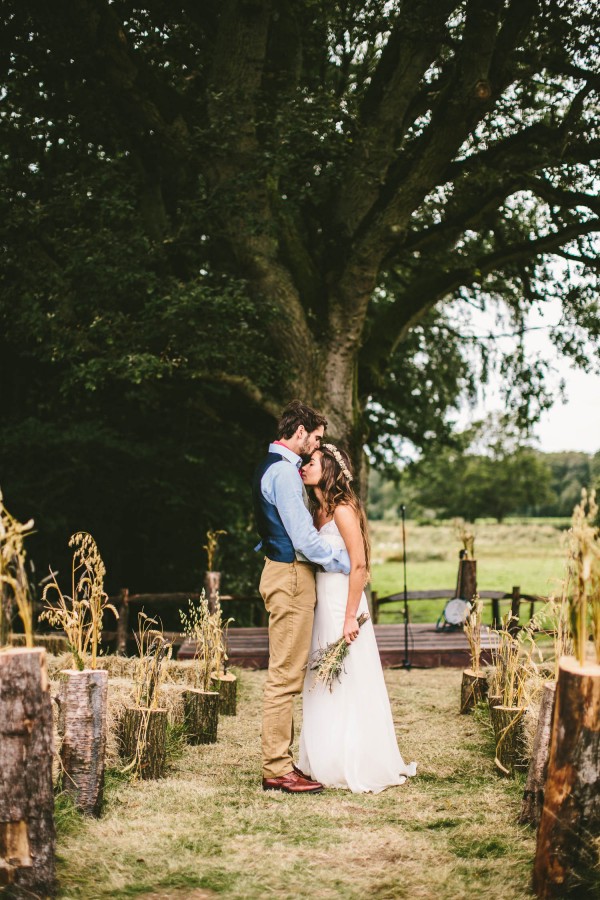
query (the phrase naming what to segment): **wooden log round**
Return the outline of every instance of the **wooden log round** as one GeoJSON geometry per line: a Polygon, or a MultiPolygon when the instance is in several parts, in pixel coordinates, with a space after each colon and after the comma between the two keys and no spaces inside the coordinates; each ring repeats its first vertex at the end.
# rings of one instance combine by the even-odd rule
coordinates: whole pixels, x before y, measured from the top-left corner
{"type": "Polygon", "coordinates": [[[486,675],[481,673],[476,673],[471,669],[465,669],[462,675],[460,712],[464,714],[471,712],[475,705],[486,698],[488,685],[486,675]]]}
{"type": "Polygon", "coordinates": [[[217,675],[212,677],[213,684],[219,693],[219,715],[235,716],[237,713],[237,677],[230,673],[217,675]]]}
{"type": "Polygon", "coordinates": [[[0,653],[0,894],[7,885],[14,896],[45,897],[53,894],[55,886],[55,832],[53,816],[54,802],[52,779],[53,737],[52,707],[46,665],[46,652],[43,648],[24,649],[6,649],[0,653]]]}
{"type": "Polygon", "coordinates": [[[167,708],[153,708],[125,707],[119,724],[120,754],[132,772],[145,780],[155,779],[165,776],[166,763],[167,708]]]}
{"type": "Polygon", "coordinates": [[[103,798],[107,718],[108,673],[103,670],[62,670],[61,675],[59,730],[62,741],[60,751],[62,767],[61,779],[62,789],[72,797],[77,808],[85,814],[99,817],[103,798]]]}
{"type": "Polygon", "coordinates": [[[208,692],[196,689],[192,689],[183,692],[185,723],[187,738],[190,744],[204,744],[216,742],[217,738],[219,707],[219,692],[208,692]]]}
{"type": "Polygon", "coordinates": [[[533,881],[534,892],[542,899],[566,896],[579,880],[598,866],[597,838],[600,832],[600,664],[580,665],[574,658],[565,657],[560,660],[543,810],[538,831],[533,881]]]}
{"type": "Polygon", "coordinates": [[[495,736],[496,748],[495,764],[499,772],[506,776],[512,776],[518,770],[523,770],[527,768],[527,761],[524,734],[524,718],[527,707],[511,707],[499,705],[491,707],[491,718],[495,736]]]}
{"type": "Polygon", "coordinates": [[[519,824],[527,824],[538,825],[541,815],[544,799],[544,791],[550,745],[556,686],[556,682],[546,682],[544,685],[530,763],[523,798],[519,824]]]}
{"type": "MultiPolygon", "coordinates": [[[[489,694],[489,692],[487,697],[490,714],[491,715],[492,708],[495,706],[502,706],[502,696],[498,694],[489,694]]],[[[488,688],[489,691],[489,685],[488,688]]]]}

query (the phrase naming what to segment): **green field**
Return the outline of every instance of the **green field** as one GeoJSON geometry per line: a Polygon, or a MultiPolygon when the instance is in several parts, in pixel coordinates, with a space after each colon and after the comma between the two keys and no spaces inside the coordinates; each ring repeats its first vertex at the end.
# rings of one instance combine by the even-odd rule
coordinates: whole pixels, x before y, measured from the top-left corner
{"type": "MultiPolygon", "coordinates": [[[[510,590],[518,584],[522,593],[545,595],[557,590],[563,575],[565,555],[564,542],[569,519],[520,519],[498,524],[487,519],[475,524],[475,554],[478,565],[478,587],[482,590],[510,590]]],[[[456,587],[458,554],[462,546],[451,522],[424,526],[409,520],[406,524],[407,567],[407,590],[424,590],[456,587]]],[[[372,546],[372,587],[380,597],[401,592],[403,588],[402,527],[400,521],[376,521],[370,523],[372,546]]],[[[432,622],[437,620],[445,606],[443,601],[410,601],[411,622],[432,622]]],[[[400,621],[400,604],[390,604],[382,609],[380,619],[381,623],[400,621]]],[[[485,620],[490,622],[491,612],[489,603],[486,607],[485,620]]],[[[507,603],[502,606],[503,613],[509,608],[507,603]]]]}

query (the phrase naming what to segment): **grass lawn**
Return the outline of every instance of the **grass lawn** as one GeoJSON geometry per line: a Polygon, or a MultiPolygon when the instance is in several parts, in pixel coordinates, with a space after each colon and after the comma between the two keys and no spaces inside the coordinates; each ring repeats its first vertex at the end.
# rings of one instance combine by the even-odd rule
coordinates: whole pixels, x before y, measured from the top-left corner
{"type": "MultiPolygon", "coordinates": [[[[478,585],[481,590],[497,589],[509,591],[517,584],[523,593],[546,595],[555,590],[562,577],[565,556],[564,547],[566,520],[530,520],[509,521],[500,525],[488,521],[478,522],[475,527],[475,551],[478,567],[478,585]]],[[[456,587],[458,554],[461,546],[451,523],[435,525],[419,525],[409,520],[406,524],[407,572],[407,586],[409,590],[423,590],[456,587]]],[[[381,597],[403,591],[402,530],[401,522],[377,521],[370,523],[373,554],[372,587],[381,597]]],[[[444,601],[412,601],[409,608],[412,622],[432,622],[437,620],[444,607],[444,601]]],[[[380,619],[382,623],[400,620],[400,603],[382,607],[380,619]]],[[[491,607],[486,605],[486,620],[491,621],[491,607]]],[[[510,607],[508,602],[501,607],[503,613],[510,607]]]]}
{"type": "Polygon", "coordinates": [[[107,793],[106,811],[100,820],[83,820],[71,813],[59,822],[59,897],[86,900],[106,898],[226,898],[230,900],[321,898],[461,900],[475,896],[516,900],[528,897],[535,833],[517,824],[523,782],[504,780],[495,775],[490,734],[485,721],[458,715],[460,674],[459,670],[386,671],[401,751],[405,759],[418,761],[418,776],[403,786],[373,796],[330,790],[319,796],[299,797],[263,792],[260,787],[260,711],[265,672],[242,671],[239,717],[221,719],[219,743],[204,747],[186,747],[169,778],[153,783],[131,783],[113,778],[107,793]]]}

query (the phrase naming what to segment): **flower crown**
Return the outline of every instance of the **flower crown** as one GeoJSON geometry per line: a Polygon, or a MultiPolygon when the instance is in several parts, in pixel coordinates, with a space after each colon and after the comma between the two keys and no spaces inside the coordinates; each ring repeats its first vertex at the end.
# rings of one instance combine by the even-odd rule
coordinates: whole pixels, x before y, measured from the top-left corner
{"type": "Polygon", "coordinates": [[[344,461],[339,449],[334,445],[330,443],[325,443],[321,447],[328,450],[337,462],[344,476],[348,483],[352,482],[353,476],[344,461]]]}

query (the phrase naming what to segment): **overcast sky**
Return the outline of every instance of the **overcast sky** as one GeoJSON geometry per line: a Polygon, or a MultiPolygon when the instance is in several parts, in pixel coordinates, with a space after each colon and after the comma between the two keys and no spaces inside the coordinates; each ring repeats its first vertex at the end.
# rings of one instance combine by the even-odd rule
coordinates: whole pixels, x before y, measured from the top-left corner
{"type": "MultiPolygon", "coordinates": [[[[579,450],[591,453],[600,452],[600,374],[588,374],[574,367],[563,357],[559,356],[548,336],[548,326],[557,323],[560,317],[560,305],[553,303],[547,307],[543,317],[539,312],[531,312],[527,324],[535,329],[526,333],[526,346],[531,354],[550,361],[556,371],[552,374],[550,383],[554,389],[556,400],[551,410],[543,415],[541,420],[534,430],[537,447],[545,453],[566,450],[579,450]],[[562,402],[559,395],[559,386],[561,379],[565,382],[566,403],[562,402]]],[[[493,382],[486,390],[475,410],[465,411],[460,418],[461,426],[495,409],[501,408],[501,400],[493,382]]],[[[493,312],[474,315],[473,326],[482,333],[498,328],[493,312]]],[[[595,356],[597,367],[600,362],[600,349],[590,347],[590,357],[595,356]]]]}

